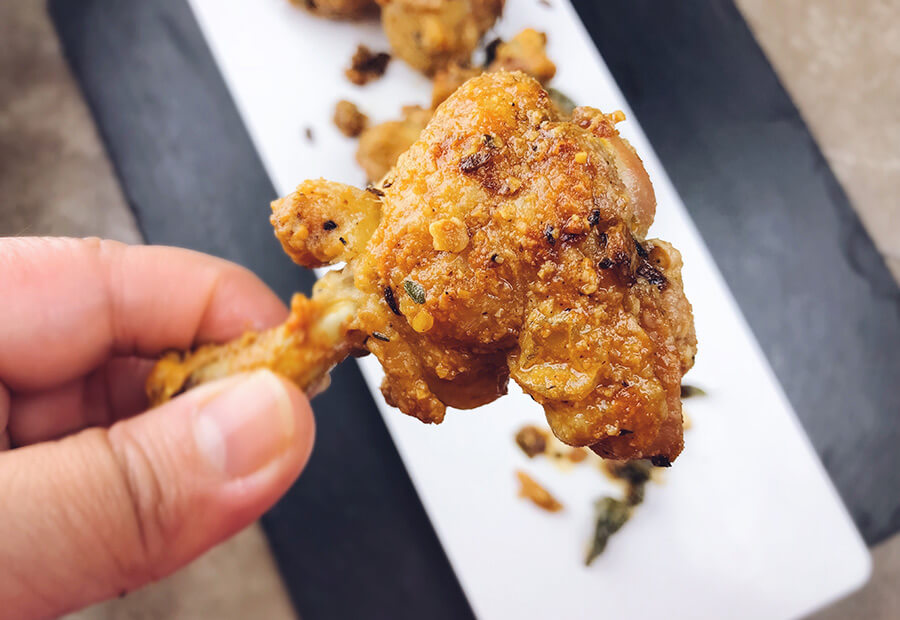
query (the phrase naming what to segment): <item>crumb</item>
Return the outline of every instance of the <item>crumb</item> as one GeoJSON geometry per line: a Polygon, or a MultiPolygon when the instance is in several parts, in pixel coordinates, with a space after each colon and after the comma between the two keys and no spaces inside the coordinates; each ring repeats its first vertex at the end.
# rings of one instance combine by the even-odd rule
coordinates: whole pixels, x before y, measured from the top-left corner
{"type": "Polygon", "coordinates": [[[458,253],[463,251],[469,242],[468,232],[466,226],[462,221],[455,217],[437,219],[429,225],[429,232],[431,236],[434,249],[438,251],[445,251],[453,253],[458,253]]]}
{"type": "Polygon", "coordinates": [[[529,458],[542,454],[546,451],[547,445],[547,433],[536,426],[530,425],[526,425],[519,430],[515,437],[516,443],[529,458]]]}
{"type": "Polygon", "coordinates": [[[548,8],[552,8],[552,4],[551,4],[550,0],[538,0],[538,4],[548,8]]]}
{"type": "Polygon", "coordinates": [[[587,459],[589,454],[587,450],[583,448],[574,448],[568,452],[568,456],[569,460],[574,463],[578,463],[582,462],[587,459]]]}
{"type": "Polygon", "coordinates": [[[496,57],[497,48],[504,42],[501,38],[497,37],[490,41],[485,47],[485,56],[484,67],[486,68],[493,63],[496,57]]]}
{"type": "Polygon", "coordinates": [[[359,45],[351,60],[351,67],[344,72],[349,81],[357,85],[364,85],[379,78],[384,75],[388,64],[391,58],[389,54],[382,52],[374,53],[367,47],[363,45],[359,45]]]}
{"type": "Polygon", "coordinates": [[[315,138],[312,127],[307,126],[304,131],[305,136],[307,140],[311,143],[315,143],[315,138]]]}
{"type": "Polygon", "coordinates": [[[557,512],[563,509],[563,505],[552,496],[549,492],[526,473],[518,469],[516,473],[521,486],[519,492],[519,496],[528,499],[541,508],[549,512],[557,512]]]}
{"type": "Polygon", "coordinates": [[[350,137],[358,137],[368,125],[368,117],[360,111],[354,103],[346,100],[341,100],[336,104],[333,119],[335,124],[344,135],[350,137]]]}

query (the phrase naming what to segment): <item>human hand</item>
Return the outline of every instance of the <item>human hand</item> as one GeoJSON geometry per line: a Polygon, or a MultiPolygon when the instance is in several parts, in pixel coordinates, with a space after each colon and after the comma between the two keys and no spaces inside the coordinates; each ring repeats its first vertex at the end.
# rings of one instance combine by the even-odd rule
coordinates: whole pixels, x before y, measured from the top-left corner
{"type": "Polygon", "coordinates": [[[269,289],[249,272],[233,264],[201,254],[170,248],[129,246],[98,240],[0,238],[0,547],[0,607],[5,617],[28,618],[54,616],[128,591],[169,574],[255,520],[285,492],[305,465],[312,447],[314,425],[307,399],[296,387],[266,370],[205,385],[145,413],[144,382],[155,355],[168,348],[185,349],[197,343],[222,341],[282,322],[288,311],[269,289]]]}

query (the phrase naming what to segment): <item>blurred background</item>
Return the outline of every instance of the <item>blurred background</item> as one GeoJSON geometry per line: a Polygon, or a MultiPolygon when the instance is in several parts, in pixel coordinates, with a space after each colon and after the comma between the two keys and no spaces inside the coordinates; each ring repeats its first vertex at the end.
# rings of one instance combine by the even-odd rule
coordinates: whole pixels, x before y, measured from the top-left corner
{"type": "MultiPolygon", "coordinates": [[[[804,118],[829,163],[896,278],[900,279],[900,12],[900,1],[868,0],[853,3],[842,0],[737,0],[737,5],[804,118]]],[[[43,235],[98,236],[136,243],[142,240],[79,90],[68,70],[43,0],[5,0],[0,3],[0,235],[43,235]]],[[[254,527],[163,582],[71,616],[80,620],[112,618],[242,618],[246,617],[291,618],[294,614],[260,528],[254,527]]],[[[874,570],[872,581],[858,593],[819,614],[815,618],[897,618],[900,611],[900,537],[894,537],[873,548],[874,570]]]]}

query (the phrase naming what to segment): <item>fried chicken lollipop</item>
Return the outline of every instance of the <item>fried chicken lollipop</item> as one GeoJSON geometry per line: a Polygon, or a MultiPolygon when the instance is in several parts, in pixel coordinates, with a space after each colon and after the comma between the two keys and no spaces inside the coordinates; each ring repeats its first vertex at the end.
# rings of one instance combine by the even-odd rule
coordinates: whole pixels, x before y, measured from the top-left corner
{"type": "Polygon", "coordinates": [[[618,459],[652,458],[657,465],[672,462],[682,449],[680,378],[692,364],[696,348],[691,308],[682,290],[680,254],[667,242],[644,239],[655,213],[655,196],[640,159],[614,128],[617,117],[583,106],[564,120],[539,82],[521,73],[496,72],[471,79],[440,106],[422,134],[377,187],[367,191],[321,180],[303,182],[294,193],[273,203],[272,223],[287,253],[300,265],[315,267],[343,261],[347,265],[319,281],[311,299],[295,296],[290,320],[281,327],[222,346],[206,346],[187,354],[172,353],[162,359],[147,383],[154,403],[204,381],[264,365],[293,379],[310,392],[322,388],[330,368],[348,354],[373,353],[381,363],[386,376],[381,388],[387,402],[425,422],[441,423],[447,407],[474,408],[504,394],[510,376],[544,408],[553,433],[570,446],[589,446],[601,456],[618,459]]]}

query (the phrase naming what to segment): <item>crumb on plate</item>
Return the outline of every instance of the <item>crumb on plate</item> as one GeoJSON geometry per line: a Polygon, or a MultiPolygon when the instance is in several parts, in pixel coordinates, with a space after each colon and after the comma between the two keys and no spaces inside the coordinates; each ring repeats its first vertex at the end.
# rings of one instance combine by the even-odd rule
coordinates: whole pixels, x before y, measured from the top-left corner
{"type": "Polygon", "coordinates": [[[382,52],[374,52],[364,45],[359,45],[351,60],[351,66],[344,72],[349,81],[357,85],[364,85],[379,78],[384,75],[391,57],[388,53],[382,52]]]}
{"type": "Polygon", "coordinates": [[[515,440],[517,444],[526,455],[530,458],[545,453],[547,446],[547,432],[533,425],[526,425],[519,430],[515,436],[515,440]]]}
{"type": "Polygon", "coordinates": [[[348,137],[357,137],[365,130],[368,124],[368,117],[360,111],[354,103],[346,100],[341,100],[336,103],[333,119],[334,123],[341,132],[348,137]]]}
{"type": "Polygon", "coordinates": [[[526,473],[519,469],[516,474],[520,483],[520,487],[519,496],[528,499],[537,506],[549,512],[557,512],[563,510],[563,505],[553,497],[553,495],[526,473]]]}

